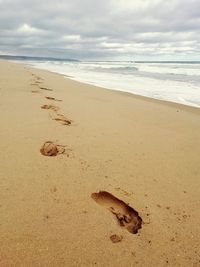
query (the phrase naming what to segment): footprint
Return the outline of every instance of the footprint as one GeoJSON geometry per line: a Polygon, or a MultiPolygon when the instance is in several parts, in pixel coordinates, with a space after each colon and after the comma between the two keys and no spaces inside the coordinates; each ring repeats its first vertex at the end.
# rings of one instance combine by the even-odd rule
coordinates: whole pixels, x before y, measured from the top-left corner
{"type": "Polygon", "coordinates": [[[72,121],[68,119],[63,115],[61,114],[57,114],[57,117],[53,118],[53,120],[55,120],[59,122],[63,125],[71,125],[72,121]]]}
{"type": "Polygon", "coordinates": [[[129,232],[133,234],[137,234],[138,230],[142,228],[142,219],[138,214],[138,212],[124,202],[108,192],[104,191],[100,191],[99,193],[92,193],[91,196],[98,204],[103,206],[106,208],[115,215],[118,222],[121,227],[125,227],[129,232]]]}
{"type": "Polygon", "coordinates": [[[53,97],[45,97],[46,99],[51,100],[57,101],[61,101],[63,100],[56,99],[53,97]]]}
{"type": "Polygon", "coordinates": [[[51,141],[46,141],[43,145],[40,150],[41,154],[45,156],[57,156],[59,154],[64,154],[65,150],[64,146],[60,145],[58,145],[54,143],[51,141]]]}
{"type": "Polygon", "coordinates": [[[64,115],[57,113],[60,108],[56,106],[52,105],[45,105],[47,104],[41,106],[42,110],[43,109],[51,110],[55,112],[55,114],[50,114],[51,119],[57,121],[63,125],[71,125],[72,121],[66,118],[64,115]]]}
{"type": "Polygon", "coordinates": [[[59,107],[52,105],[45,105],[41,106],[42,109],[46,109],[55,111],[56,113],[59,109],[59,107]]]}

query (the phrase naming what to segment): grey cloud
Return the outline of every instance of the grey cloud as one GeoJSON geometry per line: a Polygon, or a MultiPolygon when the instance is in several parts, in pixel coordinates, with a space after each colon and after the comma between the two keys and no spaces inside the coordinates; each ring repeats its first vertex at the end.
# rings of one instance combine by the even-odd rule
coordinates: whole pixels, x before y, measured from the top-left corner
{"type": "Polygon", "coordinates": [[[199,40],[200,32],[200,4],[199,0],[168,0],[170,1],[160,0],[128,1],[122,0],[74,0],[42,1],[37,0],[33,1],[27,0],[0,0],[0,49],[1,53],[35,55],[46,56],[73,57],[83,59],[94,59],[103,58],[107,59],[129,58],[138,55],[149,57],[156,57],[175,56],[177,57],[187,55],[194,56],[200,54],[199,40]]]}

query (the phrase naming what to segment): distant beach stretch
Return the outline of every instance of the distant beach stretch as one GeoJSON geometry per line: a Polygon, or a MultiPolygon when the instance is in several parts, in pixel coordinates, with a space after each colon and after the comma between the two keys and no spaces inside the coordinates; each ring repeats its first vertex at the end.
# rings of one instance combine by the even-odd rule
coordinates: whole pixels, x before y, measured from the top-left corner
{"type": "MultiPolygon", "coordinates": [[[[34,68],[24,62],[20,64],[0,60],[0,117],[1,121],[0,142],[1,151],[0,170],[0,210],[1,214],[0,233],[0,267],[43,266],[143,266],[147,267],[160,266],[199,266],[200,261],[199,248],[200,233],[199,228],[200,211],[199,207],[200,185],[200,109],[198,108],[110,90],[69,79],[64,75],[34,68]]],[[[88,68],[111,68],[111,63],[77,63],[48,63],[43,62],[34,64],[55,71],[69,65],[78,69],[77,75],[88,68]]],[[[140,68],[145,67],[153,70],[157,65],[150,66],[139,64],[140,68]]],[[[174,68],[174,72],[182,72],[184,68],[181,64],[181,68],[174,68]]],[[[171,67],[163,65],[165,75],[171,67]]],[[[113,64],[111,74],[119,63],[113,64]]],[[[186,69],[191,75],[191,68],[187,65],[186,69]]],[[[187,82],[181,82],[185,87],[187,82]]],[[[88,75],[92,74],[88,69],[88,75]]],[[[199,82],[194,80],[194,84],[199,82]]]]}

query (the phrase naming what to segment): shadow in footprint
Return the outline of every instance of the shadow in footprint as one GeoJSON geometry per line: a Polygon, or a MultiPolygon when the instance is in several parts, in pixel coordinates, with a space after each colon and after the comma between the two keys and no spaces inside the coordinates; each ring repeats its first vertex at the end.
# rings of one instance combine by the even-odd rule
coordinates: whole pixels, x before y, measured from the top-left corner
{"type": "Polygon", "coordinates": [[[114,234],[110,236],[110,240],[114,243],[117,243],[122,241],[123,237],[115,234],[114,234]]]}
{"type": "Polygon", "coordinates": [[[63,100],[56,99],[53,97],[45,97],[46,99],[55,101],[59,101],[59,102],[63,100]]]}
{"type": "Polygon", "coordinates": [[[99,193],[92,193],[91,195],[92,199],[96,201],[99,205],[103,206],[109,210],[110,212],[114,214],[120,226],[126,228],[129,232],[133,234],[137,234],[138,230],[142,228],[142,218],[139,216],[138,212],[124,202],[108,192],[104,191],[100,191],[99,193]]]}
{"type": "Polygon", "coordinates": [[[54,143],[51,141],[46,141],[42,146],[40,150],[41,154],[45,156],[51,156],[49,157],[56,156],[59,154],[63,154],[65,153],[65,149],[64,146],[60,145],[58,145],[54,143]]]}

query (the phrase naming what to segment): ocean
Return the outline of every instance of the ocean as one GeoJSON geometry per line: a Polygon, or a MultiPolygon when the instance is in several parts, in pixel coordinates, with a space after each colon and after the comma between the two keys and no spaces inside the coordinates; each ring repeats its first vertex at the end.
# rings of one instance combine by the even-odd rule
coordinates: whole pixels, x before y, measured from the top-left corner
{"type": "Polygon", "coordinates": [[[181,61],[173,62],[166,62],[124,61],[79,61],[67,60],[30,58],[32,59],[18,59],[22,62],[25,62],[36,68],[43,69],[62,74],[68,78],[78,81],[98,86],[109,89],[127,92],[156,99],[179,103],[200,108],[200,61],[192,62],[179,62],[181,61]]]}

